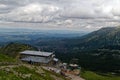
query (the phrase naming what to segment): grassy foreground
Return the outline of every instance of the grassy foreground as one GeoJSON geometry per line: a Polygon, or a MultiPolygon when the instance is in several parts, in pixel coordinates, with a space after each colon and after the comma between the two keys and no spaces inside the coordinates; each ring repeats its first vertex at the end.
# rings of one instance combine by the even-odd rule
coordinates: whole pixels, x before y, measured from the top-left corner
{"type": "Polygon", "coordinates": [[[5,66],[1,68],[0,66],[0,80],[68,80],[66,79],[61,76],[57,76],[57,74],[51,74],[53,73],[46,70],[44,70],[40,67],[33,66],[27,65],[19,65],[21,66],[14,65],[16,66],[12,65],[13,66],[9,65],[11,66],[6,66],[5,68],[5,66]]]}
{"type": "Polygon", "coordinates": [[[0,54],[0,80],[67,80],[67,79],[60,75],[56,73],[48,71],[42,68],[40,67],[42,66],[37,66],[26,64],[24,64],[16,62],[16,59],[14,59],[6,55],[0,54]],[[15,64],[16,63],[18,64],[15,64]]]}
{"type": "Polygon", "coordinates": [[[15,58],[14,60],[13,58],[6,55],[0,54],[0,62],[15,62],[15,58]]]}
{"type": "Polygon", "coordinates": [[[91,71],[85,71],[81,73],[81,77],[82,77],[86,80],[120,80],[120,76],[116,76],[108,75],[110,76],[101,75],[91,71]]]}

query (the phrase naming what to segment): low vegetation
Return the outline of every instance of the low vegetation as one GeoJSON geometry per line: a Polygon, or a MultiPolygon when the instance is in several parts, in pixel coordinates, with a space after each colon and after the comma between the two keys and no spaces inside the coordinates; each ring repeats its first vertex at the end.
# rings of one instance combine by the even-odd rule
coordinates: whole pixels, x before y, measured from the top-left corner
{"type": "Polygon", "coordinates": [[[81,73],[81,77],[82,77],[86,80],[120,80],[120,76],[117,76],[109,74],[103,74],[99,73],[101,74],[98,73],[98,74],[94,72],[90,71],[85,71],[81,73]]]}
{"type": "Polygon", "coordinates": [[[61,76],[55,76],[58,74],[51,74],[53,73],[46,70],[43,70],[42,68],[38,66],[34,66],[28,65],[27,64],[23,65],[22,64],[20,65],[14,65],[10,66],[12,65],[2,67],[2,69],[0,66],[0,80],[58,80],[59,77],[59,80],[67,80],[61,76]]]}
{"type": "Polygon", "coordinates": [[[15,58],[14,60],[13,58],[6,55],[0,54],[0,62],[15,62],[15,58]]]}

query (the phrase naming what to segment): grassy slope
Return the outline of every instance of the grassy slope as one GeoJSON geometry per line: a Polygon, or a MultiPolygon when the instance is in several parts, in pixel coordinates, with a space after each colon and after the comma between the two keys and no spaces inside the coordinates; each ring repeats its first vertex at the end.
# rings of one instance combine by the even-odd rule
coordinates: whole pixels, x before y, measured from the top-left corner
{"type": "Polygon", "coordinates": [[[60,80],[66,80],[63,76],[59,76],[59,74],[53,73],[49,71],[43,69],[39,67],[35,66],[27,65],[27,63],[25,67],[23,64],[19,64],[22,66],[11,64],[11,63],[15,63],[15,59],[12,58],[7,56],[7,55],[0,54],[0,80],[57,80],[52,76],[56,76],[56,78],[60,78],[60,80]],[[9,63],[10,62],[10,64],[6,65],[4,65],[2,64],[6,62],[9,63]],[[39,72],[36,72],[37,71],[39,72]]]}
{"type": "Polygon", "coordinates": [[[14,60],[13,58],[6,55],[0,54],[0,62],[15,62],[15,58],[14,60]]]}
{"type": "Polygon", "coordinates": [[[100,75],[90,71],[86,71],[81,73],[81,77],[82,77],[87,80],[120,80],[120,76],[114,76],[110,75],[108,76],[100,75]]]}
{"type": "Polygon", "coordinates": [[[36,66],[33,67],[33,66],[25,64],[27,65],[25,67],[23,64],[19,64],[22,66],[12,64],[17,62],[16,61],[16,60],[11,57],[10,57],[6,55],[0,54],[0,80],[57,80],[52,76],[56,76],[56,78],[60,78],[60,80],[67,80],[62,76],[61,76],[58,74],[48,71],[36,66]],[[7,62],[8,64],[10,61],[10,64],[6,65],[2,64],[7,62]],[[45,74],[40,73],[42,72],[45,74]],[[25,76],[29,75],[28,76],[28,77],[25,76]],[[36,72],[37,71],[39,72],[36,72]]]}
{"type": "Polygon", "coordinates": [[[60,76],[57,76],[56,75],[58,74],[55,74],[57,73],[53,74],[50,72],[46,70],[41,69],[43,68],[38,67],[37,69],[36,67],[32,68],[34,67],[30,68],[23,65],[19,66],[9,67],[8,66],[4,67],[5,68],[0,69],[0,80],[55,80],[59,78],[59,80],[68,80],[60,76]],[[55,76],[57,77],[56,78],[52,77],[55,76]],[[39,72],[36,72],[37,71],[39,72]]]}

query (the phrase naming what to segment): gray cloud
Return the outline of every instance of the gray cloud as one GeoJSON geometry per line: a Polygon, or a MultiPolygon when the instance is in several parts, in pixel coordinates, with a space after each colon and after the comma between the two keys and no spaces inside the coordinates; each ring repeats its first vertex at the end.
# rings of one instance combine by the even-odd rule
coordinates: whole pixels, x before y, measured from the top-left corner
{"type": "MultiPolygon", "coordinates": [[[[5,21],[7,26],[8,22],[14,22],[14,24],[20,24],[25,23],[23,24],[39,23],[39,25],[44,25],[44,27],[48,28],[52,28],[48,26],[52,26],[59,29],[60,28],[65,29],[63,28],[73,29],[77,29],[75,30],[82,29],[86,29],[93,30],[98,29],[102,27],[111,26],[115,26],[119,25],[120,13],[120,9],[119,11],[120,5],[120,0],[0,0],[0,21],[5,23],[5,21]]],[[[31,25],[30,28],[31,28],[35,27],[33,24],[33,27],[31,25]]],[[[37,27],[35,28],[41,28],[41,26],[37,27]]]]}

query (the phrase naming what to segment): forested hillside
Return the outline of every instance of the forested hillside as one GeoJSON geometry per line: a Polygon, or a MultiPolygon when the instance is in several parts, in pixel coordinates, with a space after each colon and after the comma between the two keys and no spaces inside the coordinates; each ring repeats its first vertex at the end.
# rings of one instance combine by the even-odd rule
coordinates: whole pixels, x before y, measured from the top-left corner
{"type": "Polygon", "coordinates": [[[113,27],[103,28],[97,31],[95,31],[82,37],[78,37],[69,39],[49,40],[47,42],[43,41],[38,42],[34,45],[36,45],[41,49],[47,51],[55,51],[56,56],[63,61],[68,62],[70,62],[71,59],[75,58],[79,59],[79,65],[88,69],[93,70],[108,72],[115,72],[119,73],[120,67],[120,34],[120,28],[113,27]]]}

